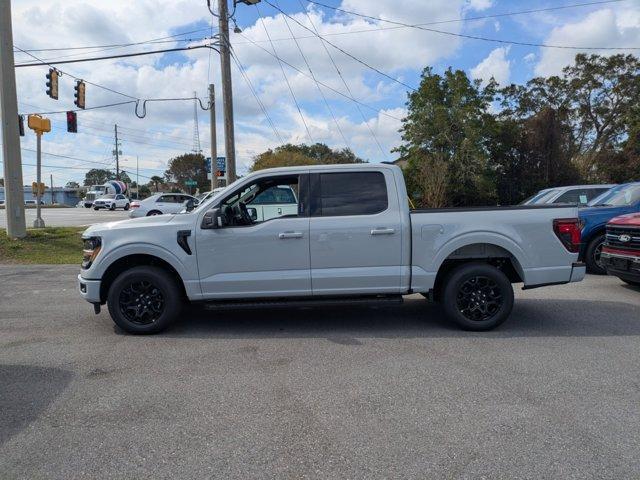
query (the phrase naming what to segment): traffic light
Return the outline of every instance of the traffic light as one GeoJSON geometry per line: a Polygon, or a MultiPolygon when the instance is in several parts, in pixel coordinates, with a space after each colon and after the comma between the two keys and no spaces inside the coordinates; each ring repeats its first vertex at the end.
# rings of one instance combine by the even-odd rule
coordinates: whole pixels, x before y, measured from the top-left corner
{"type": "Polygon", "coordinates": [[[74,103],[78,108],[85,109],[85,97],[86,85],[82,80],[78,80],[74,88],[75,92],[73,97],[75,98],[74,103]]]}
{"type": "Polygon", "coordinates": [[[72,111],[68,111],[66,112],[67,122],[67,131],[71,133],[77,133],[77,116],[76,112],[72,111]]]}
{"type": "Polygon", "coordinates": [[[46,92],[48,96],[54,99],[58,100],[58,79],[59,75],[58,71],[53,68],[50,68],[48,73],[46,74],[47,82],[46,84],[47,88],[46,92]]]}
{"type": "Polygon", "coordinates": [[[19,125],[19,135],[21,136],[25,136],[24,121],[24,115],[18,115],[19,125]]]}

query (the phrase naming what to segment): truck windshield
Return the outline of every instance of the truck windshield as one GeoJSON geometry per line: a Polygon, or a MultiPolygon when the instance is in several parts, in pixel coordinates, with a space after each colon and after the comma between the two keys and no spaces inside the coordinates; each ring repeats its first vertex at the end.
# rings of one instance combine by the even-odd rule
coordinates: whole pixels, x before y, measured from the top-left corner
{"type": "Polygon", "coordinates": [[[597,198],[597,201],[591,206],[628,206],[640,201],[640,184],[635,184],[613,190],[597,198]]]}

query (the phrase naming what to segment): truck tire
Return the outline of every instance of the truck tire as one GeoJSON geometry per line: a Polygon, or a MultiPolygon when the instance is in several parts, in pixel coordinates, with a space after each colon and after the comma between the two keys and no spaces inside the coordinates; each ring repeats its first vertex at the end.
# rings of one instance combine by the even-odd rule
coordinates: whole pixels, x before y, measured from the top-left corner
{"type": "Polygon", "coordinates": [[[465,330],[478,331],[490,330],[502,324],[509,316],[513,307],[514,296],[512,286],[506,275],[496,267],[485,263],[467,263],[452,270],[445,280],[442,295],[442,304],[448,318],[456,323],[465,330]]]}
{"type": "Polygon", "coordinates": [[[120,274],[110,286],[107,297],[108,309],[113,321],[123,330],[132,334],[152,334],[161,332],[169,326],[179,315],[183,302],[180,287],[175,278],[166,271],[160,268],[152,266],[139,266],[127,270],[120,274]]]}
{"type": "Polygon", "coordinates": [[[585,253],[585,261],[588,272],[592,274],[605,275],[607,271],[602,266],[600,262],[600,257],[603,245],[605,241],[605,234],[599,234],[588,243],[585,253]]]}

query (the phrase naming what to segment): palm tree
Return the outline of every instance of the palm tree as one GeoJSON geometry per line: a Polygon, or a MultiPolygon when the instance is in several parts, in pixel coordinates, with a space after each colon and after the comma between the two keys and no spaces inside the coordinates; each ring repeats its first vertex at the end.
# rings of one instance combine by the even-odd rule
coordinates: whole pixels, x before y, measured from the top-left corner
{"type": "Polygon", "coordinates": [[[159,185],[164,184],[165,182],[163,178],[159,176],[156,175],[151,177],[150,182],[154,184],[155,190],[157,193],[159,190],[159,185]]]}

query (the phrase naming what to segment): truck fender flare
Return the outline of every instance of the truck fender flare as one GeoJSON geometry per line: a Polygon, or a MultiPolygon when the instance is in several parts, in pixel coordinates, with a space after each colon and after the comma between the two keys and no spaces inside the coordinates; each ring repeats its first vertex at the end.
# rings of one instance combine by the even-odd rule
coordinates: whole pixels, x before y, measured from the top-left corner
{"type": "Polygon", "coordinates": [[[457,250],[463,247],[478,244],[489,244],[500,247],[508,252],[514,259],[516,264],[514,266],[524,280],[525,273],[524,269],[528,263],[526,253],[512,240],[504,235],[483,231],[477,232],[468,232],[453,238],[443,245],[435,254],[433,264],[436,268],[436,271],[439,271],[446,259],[457,250]]]}
{"type": "Polygon", "coordinates": [[[191,278],[185,265],[170,251],[156,245],[144,243],[132,243],[116,247],[103,258],[99,260],[100,270],[95,273],[101,278],[111,265],[118,260],[124,257],[132,255],[144,255],[156,257],[164,261],[173,267],[183,280],[187,280],[191,278]]]}

